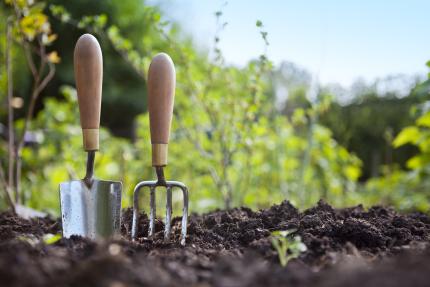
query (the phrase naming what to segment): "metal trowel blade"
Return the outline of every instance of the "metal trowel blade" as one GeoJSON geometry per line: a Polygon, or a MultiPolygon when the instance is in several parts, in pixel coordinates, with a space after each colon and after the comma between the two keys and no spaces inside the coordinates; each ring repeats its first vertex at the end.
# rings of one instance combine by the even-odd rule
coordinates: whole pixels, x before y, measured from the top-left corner
{"type": "Polygon", "coordinates": [[[76,180],[65,182],[60,184],[60,201],[62,217],[63,236],[67,238],[73,235],[81,236],[93,239],[116,237],[120,235],[121,209],[121,196],[122,186],[121,182],[99,180],[95,179],[90,189],[82,180],[76,180]]]}

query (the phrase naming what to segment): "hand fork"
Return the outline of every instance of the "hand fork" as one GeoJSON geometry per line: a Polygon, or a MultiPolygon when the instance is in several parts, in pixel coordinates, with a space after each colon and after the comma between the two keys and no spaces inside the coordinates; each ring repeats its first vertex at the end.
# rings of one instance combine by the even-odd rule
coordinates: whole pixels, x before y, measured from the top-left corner
{"type": "Polygon", "coordinates": [[[183,194],[183,208],[181,237],[180,241],[181,245],[185,245],[187,229],[188,211],[188,189],[183,183],[175,181],[166,181],[164,175],[163,169],[167,164],[168,145],[171,123],[172,119],[176,77],[174,65],[170,57],[164,53],[160,53],[155,56],[150,65],[148,73],[148,103],[152,149],[152,165],[155,169],[157,177],[157,181],[143,181],[137,184],[134,190],[133,219],[132,226],[132,239],[135,240],[138,232],[139,202],[139,193],[143,188],[148,187],[150,192],[150,218],[148,237],[153,237],[155,224],[156,212],[156,187],[166,187],[166,212],[164,236],[165,241],[170,241],[172,210],[172,189],[176,187],[181,189],[183,194]]]}

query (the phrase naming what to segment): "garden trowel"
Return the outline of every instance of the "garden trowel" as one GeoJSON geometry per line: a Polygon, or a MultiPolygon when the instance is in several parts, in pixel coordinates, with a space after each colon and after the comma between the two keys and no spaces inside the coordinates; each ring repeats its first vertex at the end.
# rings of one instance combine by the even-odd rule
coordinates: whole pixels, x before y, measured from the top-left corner
{"type": "Polygon", "coordinates": [[[83,146],[87,154],[86,176],[81,180],[74,180],[60,184],[60,199],[62,219],[63,236],[67,238],[73,235],[77,235],[95,239],[112,237],[119,234],[120,230],[121,204],[121,194],[122,186],[121,182],[100,180],[93,178],[95,153],[99,148],[99,133],[103,69],[102,64],[102,54],[100,46],[95,37],[89,34],[84,34],[77,41],[74,52],[74,68],[83,137],[83,146]]]}

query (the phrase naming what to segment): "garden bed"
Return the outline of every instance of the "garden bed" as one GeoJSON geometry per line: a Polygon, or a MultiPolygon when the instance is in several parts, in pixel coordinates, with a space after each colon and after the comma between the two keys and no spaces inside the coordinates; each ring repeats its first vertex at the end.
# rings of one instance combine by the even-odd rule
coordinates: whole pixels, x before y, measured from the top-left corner
{"type": "MultiPolygon", "coordinates": [[[[430,217],[419,213],[413,213],[402,215],[389,208],[373,207],[366,211],[361,207],[335,209],[323,202],[302,213],[287,202],[256,212],[246,208],[234,209],[230,211],[217,211],[202,215],[191,215],[186,248],[174,243],[162,243],[163,224],[157,220],[156,228],[157,232],[155,241],[149,241],[140,234],[137,242],[128,241],[131,225],[131,210],[124,211],[122,230],[124,239],[98,243],[81,238],[62,239],[50,244],[43,240],[45,234],[58,234],[61,229],[59,222],[50,218],[25,220],[6,213],[0,214],[0,286],[108,286],[113,287],[136,286],[337,286],[428,286],[430,270],[430,217]],[[270,235],[272,231],[296,229],[307,249],[299,258],[291,260],[285,268],[280,265],[277,254],[271,246],[270,235]]],[[[176,218],[175,238],[179,237],[180,219],[176,218]]],[[[141,224],[147,231],[148,219],[142,214],[141,224]]]]}

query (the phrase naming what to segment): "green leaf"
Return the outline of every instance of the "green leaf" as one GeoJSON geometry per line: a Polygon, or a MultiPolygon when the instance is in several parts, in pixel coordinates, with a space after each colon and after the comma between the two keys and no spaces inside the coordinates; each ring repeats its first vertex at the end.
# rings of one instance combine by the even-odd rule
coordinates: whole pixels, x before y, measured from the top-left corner
{"type": "Polygon", "coordinates": [[[262,21],[258,20],[256,22],[256,26],[258,27],[262,27],[263,25],[262,21]]]}
{"type": "Polygon", "coordinates": [[[157,23],[159,22],[161,18],[161,14],[157,12],[156,11],[153,15],[153,20],[156,24],[157,23]]]}
{"type": "Polygon", "coordinates": [[[291,235],[297,231],[293,228],[292,230],[276,231],[271,232],[271,241],[273,248],[277,251],[279,259],[281,266],[285,267],[289,260],[299,257],[301,253],[307,250],[306,245],[302,243],[301,237],[298,235],[293,236],[291,235]]]}
{"type": "Polygon", "coordinates": [[[422,116],[419,118],[418,118],[416,122],[418,126],[430,127],[430,112],[428,112],[422,116]]]}
{"type": "Polygon", "coordinates": [[[61,234],[45,234],[43,237],[43,242],[48,245],[54,244],[62,238],[61,234]]]}
{"type": "Polygon", "coordinates": [[[105,27],[108,19],[107,15],[103,14],[96,16],[95,19],[95,23],[97,27],[101,29],[105,27]]]}
{"type": "Polygon", "coordinates": [[[412,169],[416,169],[421,167],[423,166],[423,162],[420,156],[414,156],[408,160],[406,164],[408,168],[412,169]]]}
{"type": "Polygon", "coordinates": [[[416,143],[419,138],[420,134],[420,130],[416,127],[414,126],[410,126],[405,128],[396,136],[396,137],[393,142],[394,147],[399,147],[409,143],[413,143],[412,144],[416,143]]]}
{"type": "Polygon", "coordinates": [[[361,169],[359,167],[352,165],[348,165],[345,169],[345,175],[346,175],[348,179],[355,181],[356,180],[360,177],[361,173],[361,169]]]}

